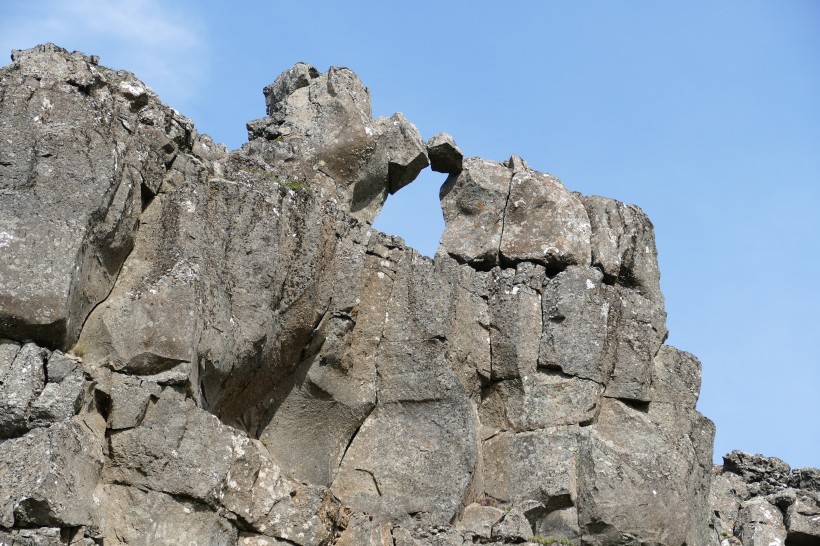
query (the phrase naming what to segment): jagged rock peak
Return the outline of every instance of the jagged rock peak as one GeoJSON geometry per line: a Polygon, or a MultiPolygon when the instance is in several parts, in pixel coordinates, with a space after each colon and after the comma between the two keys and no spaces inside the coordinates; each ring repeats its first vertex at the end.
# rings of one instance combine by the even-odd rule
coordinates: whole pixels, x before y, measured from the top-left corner
{"type": "Polygon", "coordinates": [[[319,190],[357,218],[369,222],[375,219],[389,193],[394,193],[415,179],[419,172],[429,165],[426,147],[417,129],[400,112],[389,118],[372,119],[370,93],[356,75],[347,68],[331,67],[325,74],[304,63],[298,63],[283,73],[264,90],[268,116],[248,123],[249,144],[243,149],[251,156],[263,162],[267,171],[282,179],[296,180],[309,187],[319,190]]]}

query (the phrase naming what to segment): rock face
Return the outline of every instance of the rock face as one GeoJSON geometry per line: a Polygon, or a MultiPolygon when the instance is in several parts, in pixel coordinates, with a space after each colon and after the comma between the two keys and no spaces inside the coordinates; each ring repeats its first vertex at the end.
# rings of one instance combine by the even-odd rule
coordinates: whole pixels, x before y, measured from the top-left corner
{"type": "Polygon", "coordinates": [[[710,507],[713,532],[722,545],[729,544],[757,545],[784,544],[790,546],[808,546],[820,544],[820,469],[810,468],[793,470],[780,459],[734,451],[724,457],[724,464],[714,466],[710,497],[710,507]]]}
{"type": "Polygon", "coordinates": [[[713,480],[761,484],[744,499],[711,485],[713,424],[696,411],[701,366],[693,356],[664,344],[667,333],[652,226],[640,209],[607,198],[579,196],[515,156],[504,163],[464,157],[450,135],[438,135],[425,144],[415,127],[401,115],[372,120],[369,91],[350,70],[297,64],[264,90],[268,116],[248,124],[249,142],[233,153],[213,143],[130,74],[100,67],[96,59],[48,45],[15,54],[0,75],[0,212],[0,543],[45,544],[447,545],[546,542],[549,536],[578,544],[718,545],[720,528],[710,514],[719,510],[749,545],[783,536],[806,545],[817,537],[812,494],[784,495],[776,486],[787,474],[794,491],[816,491],[817,474],[758,468],[739,459],[713,480]],[[421,256],[398,239],[370,228],[388,194],[399,191],[430,163],[450,176],[440,191],[446,227],[435,261],[421,256]]]}

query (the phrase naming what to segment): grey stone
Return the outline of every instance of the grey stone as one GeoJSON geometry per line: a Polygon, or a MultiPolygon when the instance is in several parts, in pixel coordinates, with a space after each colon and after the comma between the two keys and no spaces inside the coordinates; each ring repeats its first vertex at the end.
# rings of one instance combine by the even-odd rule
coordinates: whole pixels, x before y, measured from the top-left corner
{"type": "Polygon", "coordinates": [[[697,358],[688,353],[667,345],[662,345],[654,359],[654,366],[651,385],[651,399],[662,402],[681,404],[694,410],[700,391],[701,377],[701,365],[697,358]]]}
{"type": "Polygon", "coordinates": [[[32,343],[22,345],[6,340],[0,342],[0,438],[19,436],[32,428],[45,426],[71,418],[79,412],[84,390],[84,373],[77,360],[58,352],[53,353],[32,343]]]}
{"type": "Polygon", "coordinates": [[[542,300],[543,312],[543,328],[539,364],[546,368],[557,368],[567,375],[588,379],[604,385],[610,376],[614,365],[610,331],[615,322],[615,314],[612,309],[612,288],[602,283],[603,275],[595,268],[570,267],[548,281],[544,288],[542,300]]]}
{"type": "Polygon", "coordinates": [[[556,178],[529,169],[520,158],[514,158],[504,164],[469,157],[463,164],[463,170],[457,175],[451,175],[442,187],[440,193],[445,225],[439,252],[449,254],[461,262],[469,263],[479,268],[488,269],[500,263],[513,264],[522,261],[531,261],[543,264],[551,269],[561,269],[569,265],[590,265],[590,228],[586,212],[579,199],[570,193],[556,178]]]}
{"type": "MultiPolygon", "coordinates": [[[[0,544],[11,546],[62,546],[67,543],[64,539],[64,530],[58,527],[40,527],[32,529],[16,529],[8,531],[0,529],[0,544]]],[[[71,544],[93,545],[94,541],[84,542],[81,532],[79,539],[74,539],[71,544]]]]}
{"type": "Polygon", "coordinates": [[[820,493],[820,469],[816,468],[802,468],[793,470],[790,485],[793,487],[813,492],[820,493]]]}
{"type": "Polygon", "coordinates": [[[801,492],[796,495],[795,502],[789,506],[786,512],[784,522],[787,529],[787,544],[804,545],[817,544],[820,540],[820,495],[814,494],[806,494],[801,492]]]}
{"type": "Polygon", "coordinates": [[[523,164],[510,160],[512,175],[503,215],[503,229],[500,244],[500,257],[502,262],[513,263],[526,260],[541,263],[553,270],[559,270],[570,265],[590,265],[590,226],[587,214],[580,200],[568,191],[557,178],[530,169],[523,164]]]}
{"type": "Polygon", "coordinates": [[[374,121],[374,128],[379,136],[376,143],[376,150],[370,161],[376,163],[378,167],[386,162],[388,167],[387,177],[388,191],[392,195],[414,180],[422,169],[426,168],[429,164],[425,145],[417,129],[399,112],[388,118],[380,118],[374,121]]]}
{"type": "Polygon", "coordinates": [[[132,248],[143,197],[156,192],[168,164],[172,162],[179,148],[189,146],[193,128],[189,121],[165,106],[138,80],[128,73],[116,72],[95,65],[90,58],[49,44],[14,53],[14,63],[0,72],[0,83],[4,90],[0,114],[0,136],[5,144],[0,161],[0,190],[5,194],[0,204],[0,229],[3,251],[14,258],[0,261],[0,336],[34,341],[45,347],[67,349],[73,345],[89,312],[107,296],[123,261],[132,248]],[[33,270],[47,273],[31,276],[33,270]]]}
{"type": "Polygon", "coordinates": [[[740,540],[744,546],[769,546],[773,544],[785,544],[787,535],[783,520],[783,515],[777,507],[773,506],[760,497],[742,503],[735,526],[735,534],[740,540]]]}
{"type": "Polygon", "coordinates": [[[456,529],[463,532],[466,531],[471,533],[475,536],[485,539],[490,539],[495,525],[504,517],[504,511],[495,507],[472,503],[465,508],[463,513],[456,523],[456,529]]]}
{"type": "Polygon", "coordinates": [[[80,411],[83,398],[85,381],[83,369],[76,359],[69,357],[58,352],[53,352],[45,364],[48,371],[48,380],[40,394],[32,403],[30,408],[31,416],[31,426],[43,426],[59,421],[69,419],[80,411]]]}
{"type": "Polygon", "coordinates": [[[701,417],[675,414],[672,406],[650,404],[647,415],[618,401],[605,399],[596,425],[585,429],[579,440],[578,489],[578,516],[585,543],[594,544],[614,544],[623,535],[632,536],[636,542],[651,540],[662,535],[666,544],[707,544],[708,491],[706,485],[711,467],[711,440],[714,426],[701,417]],[[668,506],[681,506],[679,511],[671,512],[668,506]],[[683,496],[690,500],[681,504],[683,496]]]}
{"type": "Polygon", "coordinates": [[[98,384],[96,389],[100,392],[105,392],[110,400],[107,419],[108,426],[112,431],[133,428],[139,425],[142,421],[150,402],[159,398],[162,388],[155,383],[136,377],[113,373],[108,378],[107,385],[98,384]]]}
{"type": "Polygon", "coordinates": [[[110,466],[106,471],[107,480],[194,500],[215,510],[225,509],[239,517],[258,533],[305,545],[318,545],[330,535],[334,504],[322,487],[299,484],[284,477],[261,443],[254,441],[222,424],[213,416],[195,407],[170,388],[165,388],[156,403],[152,404],[138,427],[110,433],[110,466]]]}
{"type": "Polygon", "coordinates": [[[503,432],[485,441],[483,446],[484,488],[487,495],[505,502],[517,503],[534,500],[545,505],[573,505],[577,498],[578,433],[577,427],[555,427],[530,432],[514,433],[503,432]]]}
{"type": "Polygon", "coordinates": [[[667,336],[666,313],[654,302],[633,291],[616,285],[612,300],[612,310],[618,319],[614,329],[614,365],[604,395],[623,399],[647,402],[651,400],[651,383],[653,371],[653,360],[667,336]]]}
{"type": "Polygon", "coordinates": [[[310,84],[311,80],[319,77],[319,73],[315,68],[304,62],[299,62],[289,69],[285,71],[271,84],[265,87],[263,91],[265,98],[267,113],[270,116],[274,114],[279,110],[283,109],[286,98],[297,90],[306,87],[310,84]]]}
{"type": "Polygon", "coordinates": [[[723,530],[735,527],[741,503],[761,494],[789,513],[795,533],[807,533],[813,472],[791,473],[773,463],[737,455],[714,477],[709,508],[713,424],[694,410],[701,376],[695,357],[663,345],[666,328],[651,224],[638,208],[570,193],[556,178],[534,171],[517,155],[504,163],[462,157],[451,138],[440,134],[425,145],[416,129],[401,115],[372,120],[369,91],[351,70],[334,67],[324,74],[301,62],[265,89],[267,117],[248,123],[250,142],[230,153],[162,103],[132,75],[99,67],[93,58],[46,46],[15,54],[15,64],[0,73],[0,129],[14,144],[0,150],[0,184],[7,185],[0,230],[15,238],[22,225],[38,249],[65,242],[65,248],[20,254],[16,239],[0,236],[12,257],[0,269],[0,389],[0,498],[0,528],[15,540],[122,541],[265,544],[410,546],[523,543],[533,531],[589,544],[715,544],[723,530]],[[446,227],[435,261],[421,256],[397,237],[380,234],[369,227],[388,194],[408,184],[429,161],[451,175],[440,192],[446,227]],[[68,182],[77,189],[64,204],[53,201],[68,182]]]}
{"type": "Polygon", "coordinates": [[[547,368],[557,368],[569,375],[592,380],[606,386],[606,396],[643,401],[650,401],[654,357],[666,337],[665,314],[656,304],[637,293],[621,287],[604,284],[602,273],[597,269],[571,266],[548,281],[543,292],[543,331],[539,361],[540,365],[547,368]]]}
{"type": "Polygon", "coordinates": [[[570,538],[574,539],[580,536],[580,530],[578,522],[578,515],[576,506],[567,507],[554,509],[537,519],[537,532],[542,536],[552,536],[570,538]]]}
{"type": "Polygon", "coordinates": [[[616,280],[623,285],[636,288],[643,296],[663,306],[663,299],[660,289],[660,273],[658,267],[653,225],[640,208],[633,205],[626,205],[615,200],[597,196],[585,196],[581,198],[587,213],[591,227],[591,240],[592,264],[603,272],[609,279],[616,280]]]}
{"type": "Polygon", "coordinates": [[[791,476],[791,470],[788,464],[777,458],[750,454],[737,450],[735,450],[723,457],[724,462],[723,467],[724,471],[732,472],[741,476],[747,484],[751,495],[767,495],[789,487],[791,476]]]}
{"type": "Polygon", "coordinates": [[[522,512],[514,508],[504,514],[502,519],[492,527],[492,538],[500,539],[505,541],[516,542],[529,540],[533,535],[532,528],[528,520],[522,512]]]}
{"type": "Polygon", "coordinates": [[[356,75],[347,68],[331,67],[325,74],[308,65],[299,62],[265,89],[268,117],[248,123],[249,142],[242,150],[249,156],[265,164],[264,170],[283,184],[295,182],[321,192],[327,198],[335,199],[342,209],[365,221],[373,222],[389,192],[394,193],[414,179],[420,170],[429,164],[425,146],[416,128],[399,113],[388,119],[372,120],[369,92],[356,75]]]}
{"type": "Polygon", "coordinates": [[[715,467],[711,479],[709,505],[713,515],[713,525],[717,533],[722,537],[724,532],[728,535],[734,533],[735,526],[741,503],[749,498],[745,482],[736,474],[722,471],[721,467],[715,467]]]}
{"type": "Polygon", "coordinates": [[[507,203],[512,173],[502,164],[477,158],[466,158],[463,164],[463,170],[457,175],[451,175],[440,189],[441,204],[445,222],[445,227],[437,254],[448,254],[460,262],[467,263],[483,269],[489,269],[498,264],[498,254],[504,226],[504,213],[507,203]]]}
{"type": "Polygon", "coordinates": [[[37,429],[23,436],[0,443],[0,526],[8,528],[15,526],[23,527],[42,526],[73,527],[84,526],[99,527],[100,521],[97,487],[100,482],[103,464],[104,424],[98,416],[91,414],[56,424],[49,428],[37,429]]]}
{"type": "Polygon", "coordinates": [[[332,486],[331,490],[345,505],[385,518],[403,521],[410,513],[427,512],[438,523],[448,522],[455,516],[459,501],[466,489],[475,463],[475,439],[469,436],[473,426],[465,424],[465,408],[459,405],[431,401],[409,404],[393,403],[379,406],[364,423],[348,448],[332,486]]]}
{"type": "Polygon", "coordinates": [[[186,498],[178,498],[151,490],[143,491],[138,488],[108,485],[105,494],[105,509],[107,514],[105,531],[106,541],[119,544],[160,544],[164,545],[185,544],[208,544],[216,546],[231,546],[237,543],[237,530],[232,522],[220,516],[208,506],[186,498]]]}
{"type": "Polygon", "coordinates": [[[432,170],[439,172],[457,175],[462,170],[463,154],[456,144],[452,136],[449,133],[443,132],[435,135],[428,140],[426,146],[432,170]]]}
{"type": "Polygon", "coordinates": [[[44,365],[48,351],[32,343],[21,345],[10,341],[1,341],[0,346],[0,401],[0,438],[16,436],[29,429],[30,413],[30,408],[45,386],[45,374],[44,365]]]}

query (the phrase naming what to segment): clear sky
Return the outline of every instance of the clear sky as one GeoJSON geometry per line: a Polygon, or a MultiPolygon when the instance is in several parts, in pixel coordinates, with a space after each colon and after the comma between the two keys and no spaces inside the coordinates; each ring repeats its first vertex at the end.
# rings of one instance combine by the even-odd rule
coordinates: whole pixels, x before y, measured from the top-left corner
{"type": "MultiPolygon", "coordinates": [[[[100,56],[102,65],[134,71],[169,104],[195,121],[198,129],[236,149],[246,140],[245,122],[265,115],[261,88],[298,60],[324,70],[333,65],[353,68],[371,90],[375,116],[401,111],[427,138],[440,131],[450,132],[466,155],[501,160],[518,153],[535,169],[556,174],[570,190],[608,196],[643,207],[655,224],[671,343],[698,356],[703,364],[703,387],[698,409],[717,423],[716,458],[734,448],[781,457],[794,467],[820,466],[820,294],[816,277],[820,263],[820,1],[741,0],[500,2],[496,1],[240,2],[139,0],[124,2],[105,0],[38,1],[8,0],[0,3],[0,53],[46,41],[100,56]]],[[[445,177],[429,172],[389,200],[376,226],[401,236],[427,256],[434,254],[443,225],[436,192],[445,177]]]]}

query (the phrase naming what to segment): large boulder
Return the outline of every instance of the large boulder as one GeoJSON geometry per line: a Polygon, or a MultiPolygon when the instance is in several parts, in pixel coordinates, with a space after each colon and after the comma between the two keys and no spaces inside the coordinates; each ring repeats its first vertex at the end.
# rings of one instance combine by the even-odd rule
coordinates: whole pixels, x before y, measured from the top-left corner
{"type": "Polygon", "coordinates": [[[580,199],[569,192],[557,178],[532,170],[516,155],[503,164],[476,158],[465,159],[461,171],[450,175],[440,191],[445,227],[439,252],[448,254],[460,261],[481,268],[490,268],[496,265],[513,265],[524,260],[542,264],[551,270],[559,270],[569,265],[589,265],[591,229],[587,213],[580,199]]]}

